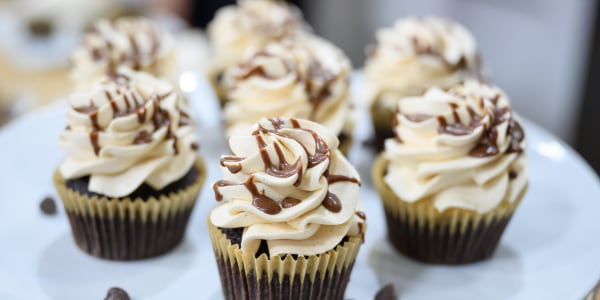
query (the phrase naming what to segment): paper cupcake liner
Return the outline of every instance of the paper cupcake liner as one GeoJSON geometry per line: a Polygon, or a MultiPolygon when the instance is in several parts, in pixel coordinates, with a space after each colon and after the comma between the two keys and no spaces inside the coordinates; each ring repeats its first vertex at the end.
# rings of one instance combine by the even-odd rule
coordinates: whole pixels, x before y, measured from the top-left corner
{"type": "Polygon", "coordinates": [[[176,192],[168,194],[160,194],[146,199],[138,198],[112,198],[84,195],[67,187],[66,181],[57,169],[54,174],[54,184],[65,208],[70,222],[72,234],[78,247],[85,252],[97,257],[113,260],[133,260],[147,258],[161,255],[178,245],[184,236],[188,221],[201,188],[206,176],[206,171],[202,160],[198,158],[194,166],[198,171],[198,177],[194,183],[176,192]]]}
{"type": "Polygon", "coordinates": [[[233,244],[221,230],[213,225],[209,219],[208,224],[209,232],[218,266],[225,299],[343,299],[346,287],[348,283],[354,262],[357,256],[361,241],[359,237],[350,237],[347,241],[333,249],[318,255],[293,257],[292,255],[269,257],[265,253],[256,258],[254,253],[247,253],[241,250],[237,244],[233,244]]]}
{"type": "Polygon", "coordinates": [[[373,103],[370,108],[371,116],[374,132],[373,143],[374,147],[377,152],[381,152],[384,148],[385,140],[389,138],[394,137],[393,124],[393,120],[395,112],[394,110],[390,110],[384,106],[380,105],[380,101],[378,97],[373,103]]]}
{"type": "Polygon", "coordinates": [[[220,108],[223,109],[225,105],[228,101],[226,88],[223,86],[220,79],[224,71],[215,69],[208,72],[208,77],[213,90],[215,94],[215,95],[219,101],[220,108]]]}
{"type": "Polygon", "coordinates": [[[428,199],[411,203],[400,200],[397,196],[386,184],[383,179],[388,162],[380,155],[376,160],[373,170],[373,180],[382,200],[386,217],[388,232],[388,238],[392,245],[400,252],[411,258],[424,262],[438,264],[462,264],[480,261],[490,257],[494,252],[507,225],[525,193],[525,188],[516,200],[512,203],[505,199],[498,207],[489,212],[481,214],[473,211],[457,208],[451,208],[439,213],[428,199]]]}
{"type": "Polygon", "coordinates": [[[346,132],[346,131],[342,133],[337,138],[341,140],[339,145],[338,148],[346,157],[348,154],[353,141],[353,136],[352,132],[346,132]],[[343,136],[343,139],[341,139],[340,138],[340,136],[343,136]]]}

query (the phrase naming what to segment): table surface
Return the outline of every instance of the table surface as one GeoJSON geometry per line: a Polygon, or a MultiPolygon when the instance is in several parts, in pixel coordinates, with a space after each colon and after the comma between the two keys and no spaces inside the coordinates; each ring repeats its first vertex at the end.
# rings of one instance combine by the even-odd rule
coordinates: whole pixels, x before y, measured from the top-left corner
{"type": "MultiPolygon", "coordinates": [[[[55,101],[69,91],[70,85],[68,78],[68,70],[66,67],[34,73],[30,71],[23,71],[12,65],[2,57],[0,53],[0,85],[0,92],[5,93],[0,95],[0,126],[16,118],[20,115],[36,109],[36,108],[55,101]],[[15,109],[15,105],[20,105],[12,98],[5,92],[15,90],[15,86],[21,89],[28,86],[32,86],[31,90],[34,100],[15,109]]],[[[600,282],[585,298],[585,300],[600,300],[600,282]]],[[[185,39],[196,39],[205,40],[201,33],[196,32],[187,35],[185,39]]],[[[209,51],[205,49],[201,52],[208,55],[209,51]]],[[[206,59],[202,60],[199,61],[210,61],[206,59]]]]}

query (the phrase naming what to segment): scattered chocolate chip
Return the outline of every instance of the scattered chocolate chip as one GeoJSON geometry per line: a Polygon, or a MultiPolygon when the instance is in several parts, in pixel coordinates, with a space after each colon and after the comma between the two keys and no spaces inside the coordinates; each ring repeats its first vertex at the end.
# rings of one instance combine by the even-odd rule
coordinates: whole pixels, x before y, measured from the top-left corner
{"type": "Polygon", "coordinates": [[[126,291],[121,288],[117,287],[113,287],[108,290],[105,300],[130,300],[130,298],[126,291]]]}
{"type": "Polygon", "coordinates": [[[34,20],[29,22],[28,27],[28,29],[32,36],[37,37],[47,37],[51,35],[53,31],[53,25],[51,21],[49,20],[41,19],[37,19],[39,20],[34,20]]]}
{"type": "Polygon", "coordinates": [[[40,208],[44,214],[49,215],[55,215],[57,212],[56,204],[54,198],[50,197],[52,196],[48,196],[44,198],[40,204],[40,208]]]}
{"type": "Polygon", "coordinates": [[[394,286],[392,284],[388,284],[383,287],[383,288],[379,290],[375,296],[375,300],[398,300],[395,290],[394,286]]]}

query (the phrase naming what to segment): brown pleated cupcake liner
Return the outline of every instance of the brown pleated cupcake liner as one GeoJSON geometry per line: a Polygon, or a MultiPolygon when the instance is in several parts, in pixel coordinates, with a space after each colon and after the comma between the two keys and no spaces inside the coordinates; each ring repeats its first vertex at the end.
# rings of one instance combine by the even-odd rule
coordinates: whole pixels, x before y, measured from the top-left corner
{"type": "Polygon", "coordinates": [[[240,249],[238,245],[231,242],[221,230],[213,225],[209,219],[208,227],[220,275],[224,298],[227,299],[343,299],[346,287],[349,281],[353,265],[358,253],[361,242],[360,237],[350,237],[347,241],[333,249],[318,255],[293,257],[292,255],[269,257],[265,253],[256,258],[254,253],[246,253],[240,249]]]}
{"type": "Polygon", "coordinates": [[[180,243],[184,236],[188,221],[206,176],[206,171],[203,162],[199,157],[195,164],[199,174],[194,183],[176,192],[168,194],[160,194],[147,199],[113,198],[84,195],[67,187],[66,181],[57,169],[54,174],[54,184],[68,215],[72,233],[77,246],[86,253],[104,259],[128,261],[153,257],[166,253],[180,243]]]}
{"type": "Polygon", "coordinates": [[[209,80],[216,97],[219,101],[220,108],[223,109],[225,105],[228,101],[226,88],[223,85],[221,81],[223,70],[212,69],[208,72],[207,76],[209,80]]]}
{"type": "Polygon", "coordinates": [[[457,208],[451,208],[439,213],[432,203],[431,199],[425,199],[412,203],[401,200],[387,185],[383,180],[388,165],[388,161],[381,155],[376,160],[373,169],[373,180],[382,200],[386,217],[389,241],[400,253],[419,261],[436,264],[464,264],[480,261],[490,257],[494,252],[507,225],[525,193],[526,188],[522,191],[517,200],[510,202],[506,200],[502,201],[500,205],[489,212],[481,214],[474,211],[457,208]]]}
{"type": "Polygon", "coordinates": [[[385,140],[389,138],[394,137],[393,125],[393,121],[395,113],[395,110],[391,110],[385,107],[380,104],[381,102],[378,97],[371,106],[370,110],[372,123],[374,131],[373,143],[374,147],[377,152],[381,152],[384,148],[385,140]]]}
{"type": "Polygon", "coordinates": [[[353,140],[353,136],[352,132],[344,132],[343,135],[344,136],[343,140],[340,140],[340,145],[339,143],[338,149],[346,156],[347,156],[350,150],[353,140]]]}

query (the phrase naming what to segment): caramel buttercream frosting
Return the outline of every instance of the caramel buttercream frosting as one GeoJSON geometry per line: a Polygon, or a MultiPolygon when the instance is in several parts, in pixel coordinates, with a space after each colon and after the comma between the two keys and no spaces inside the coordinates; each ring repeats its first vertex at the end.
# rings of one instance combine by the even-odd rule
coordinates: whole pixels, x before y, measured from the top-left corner
{"type": "Polygon", "coordinates": [[[216,199],[221,203],[210,213],[210,222],[219,228],[243,228],[241,250],[256,253],[262,240],[266,241],[270,256],[287,254],[308,255],[320,254],[335,248],[347,236],[359,236],[364,234],[365,215],[360,210],[359,192],[360,180],[359,175],[338,149],[338,141],[335,135],[321,125],[310,121],[290,118],[262,119],[255,125],[251,134],[230,137],[228,142],[233,155],[222,156],[221,161],[224,177],[213,185],[216,199]]]}
{"type": "Polygon", "coordinates": [[[194,121],[186,101],[170,83],[143,72],[138,72],[125,68],[120,68],[114,73],[110,73],[100,78],[88,89],[71,94],[68,98],[67,126],[60,136],[60,144],[68,156],[59,166],[59,170],[66,179],[72,179],[89,176],[88,190],[109,197],[123,197],[128,195],[144,183],[158,190],[183,177],[193,165],[197,157],[197,140],[194,130],[194,121]]]}
{"type": "Polygon", "coordinates": [[[424,200],[432,201],[439,212],[454,207],[485,213],[492,210],[505,200],[511,202],[516,201],[527,185],[526,140],[520,121],[511,108],[508,97],[497,87],[474,80],[470,80],[464,83],[447,90],[432,87],[422,96],[405,98],[398,102],[393,128],[396,136],[386,140],[383,155],[389,163],[384,178],[385,182],[401,201],[414,202],[424,200]]]}

